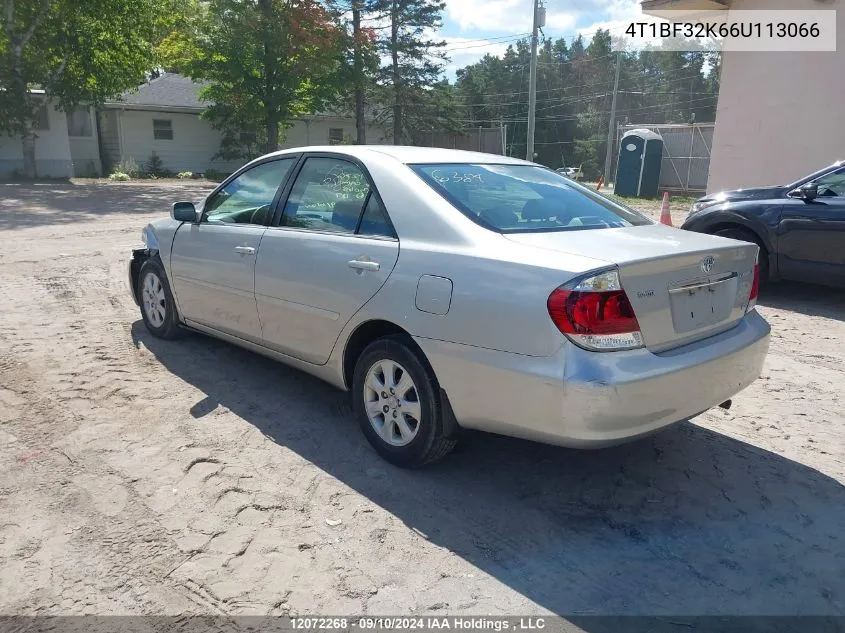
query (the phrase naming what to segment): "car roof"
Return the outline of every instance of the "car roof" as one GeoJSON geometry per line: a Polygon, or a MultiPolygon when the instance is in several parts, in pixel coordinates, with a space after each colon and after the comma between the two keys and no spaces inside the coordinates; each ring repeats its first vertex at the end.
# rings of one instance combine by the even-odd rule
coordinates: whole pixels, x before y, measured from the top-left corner
{"type": "Polygon", "coordinates": [[[378,154],[389,156],[404,164],[470,163],[519,164],[527,165],[534,164],[527,161],[495,154],[443,148],[383,145],[331,145],[329,146],[311,146],[285,149],[262,157],[287,155],[292,153],[313,152],[321,152],[343,154],[361,159],[378,154]]]}

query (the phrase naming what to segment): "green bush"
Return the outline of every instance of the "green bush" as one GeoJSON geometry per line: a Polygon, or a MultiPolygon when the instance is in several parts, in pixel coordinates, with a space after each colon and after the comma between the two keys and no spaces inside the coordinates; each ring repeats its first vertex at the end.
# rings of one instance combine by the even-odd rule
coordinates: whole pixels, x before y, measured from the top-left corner
{"type": "Polygon", "coordinates": [[[128,181],[132,178],[126,173],[116,170],[109,175],[109,180],[116,181],[128,181]]]}
{"type": "Polygon", "coordinates": [[[131,156],[120,161],[113,170],[113,173],[121,173],[130,177],[131,178],[138,178],[142,175],[140,168],[131,156]]]}
{"type": "Polygon", "coordinates": [[[150,178],[166,177],[171,174],[166,169],[162,160],[154,151],[144,166],[144,175],[150,178]]]}
{"type": "Polygon", "coordinates": [[[180,179],[191,179],[195,176],[192,172],[188,171],[178,172],[177,177],[180,179]]]}

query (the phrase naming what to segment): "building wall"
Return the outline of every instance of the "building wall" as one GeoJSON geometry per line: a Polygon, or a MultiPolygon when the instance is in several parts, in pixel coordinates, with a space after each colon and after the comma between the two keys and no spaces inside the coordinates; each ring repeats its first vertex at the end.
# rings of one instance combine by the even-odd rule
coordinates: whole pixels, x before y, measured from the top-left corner
{"type": "MultiPolygon", "coordinates": [[[[182,171],[203,172],[211,169],[224,172],[231,172],[243,165],[247,160],[225,161],[212,158],[219,148],[221,136],[210,124],[195,114],[159,112],[115,109],[103,111],[100,118],[103,152],[109,155],[108,163],[113,166],[118,160],[130,157],[141,167],[148,161],[154,150],[169,171],[178,172],[182,171]],[[155,139],[153,133],[153,119],[166,119],[172,122],[173,140],[155,139]],[[114,152],[113,147],[120,147],[120,152],[114,152]]],[[[345,139],[355,139],[355,126],[352,119],[320,117],[312,119],[298,121],[288,130],[282,148],[330,144],[330,130],[341,130],[345,139]]],[[[370,126],[368,130],[368,144],[385,143],[386,130],[370,126]]]]}
{"type": "Polygon", "coordinates": [[[117,123],[122,159],[132,158],[141,169],[147,163],[153,153],[160,157],[166,169],[173,172],[189,171],[194,172],[204,172],[210,169],[221,171],[232,171],[240,165],[239,161],[229,162],[212,158],[219,148],[221,135],[196,114],[129,110],[120,110],[117,123]],[[173,140],[158,139],[154,138],[153,123],[156,119],[172,121],[173,140]]]}
{"type": "MultiPolygon", "coordinates": [[[[330,145],[330,129],[342,130],[344,139],[353,143],[357,136],[355,122],[353,118],[315,117],[307,120],[296,121],[293,126],[286,131],[286,136],[282,148],[287,148],[314,145],[330,145]]],[[[367,144],[392,144],[392,132],[382,127],[374,125],[367,125],[366,132],[367,144]]]]}
{"type": "MultiPolygon", "coordinates": [[[[728,189],[787,183],[845,157],[845,49],[840,45],[838,51],[829,53],[728,52],[723,55],[720,88],[708,183],[708,193],[728,189]]],[[[824,3],[812,0],[733,0],[731,9],[837,9],[837,33],[845,33],[845,0],[836,0],[824,3]]]]}
{"type": "MultiPolygon", "coordinates": [[[[37,137],[35,144],[36,168],[39,177],[64,178],[73,176],[73,169],[65,114],[48,103],[47,110],[48,129],[36,131],[37,137]]],[[[23,174],[23,159],[21,142],[19,138],[0,136],[0,177],[8,178],[16,173],[23,174]]]]}

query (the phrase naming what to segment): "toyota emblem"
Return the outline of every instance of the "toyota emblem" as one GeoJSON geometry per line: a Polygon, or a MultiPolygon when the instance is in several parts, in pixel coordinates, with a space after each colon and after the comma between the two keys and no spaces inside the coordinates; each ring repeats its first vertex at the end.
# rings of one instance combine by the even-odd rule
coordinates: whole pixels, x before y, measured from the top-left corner
{"type": "Polygon", "coordinates": [[[701,259],[700,265],[700,269],[705,273],[710,273],[713,269],[715,265],[715,260],[713,256],[707,256],[701,259]]]}

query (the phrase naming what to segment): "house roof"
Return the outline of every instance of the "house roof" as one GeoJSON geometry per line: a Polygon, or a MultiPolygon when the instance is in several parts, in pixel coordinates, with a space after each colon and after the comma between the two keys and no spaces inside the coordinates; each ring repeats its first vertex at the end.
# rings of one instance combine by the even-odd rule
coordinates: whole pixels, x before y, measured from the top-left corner
{"type": "Polygon", "coordinates": [[[181,109],[202,110],[207,104],[199,99],[199,91],[205,84],[176,73],[164,73],[158,77],[153,79],[133,90],[124,91],[117,100],[108,105],[117,105],[122,104],[134,106],[147,106],[159,109],[181,109]]]}
{"type": "MultiPolygon", "coordinates": [[[[175,73],[162,73],[159,77],[152,79],[135,89],[125,91],[116,99],[105,104],[106,107],[145,110],[185,112],[200,112],[211,104],[200,99],[199,92],[208,82],[195,81],[183,75],[175,73]]],[[[323,111],[296,118],[305,119],[315,119],[319,118],[328,119],[346,119],[352,117],[351,113],[339,111],[323,111]]],[[[368,111],[365,116],[370,121],[375,118],[372,112],[368,111]]]]}

